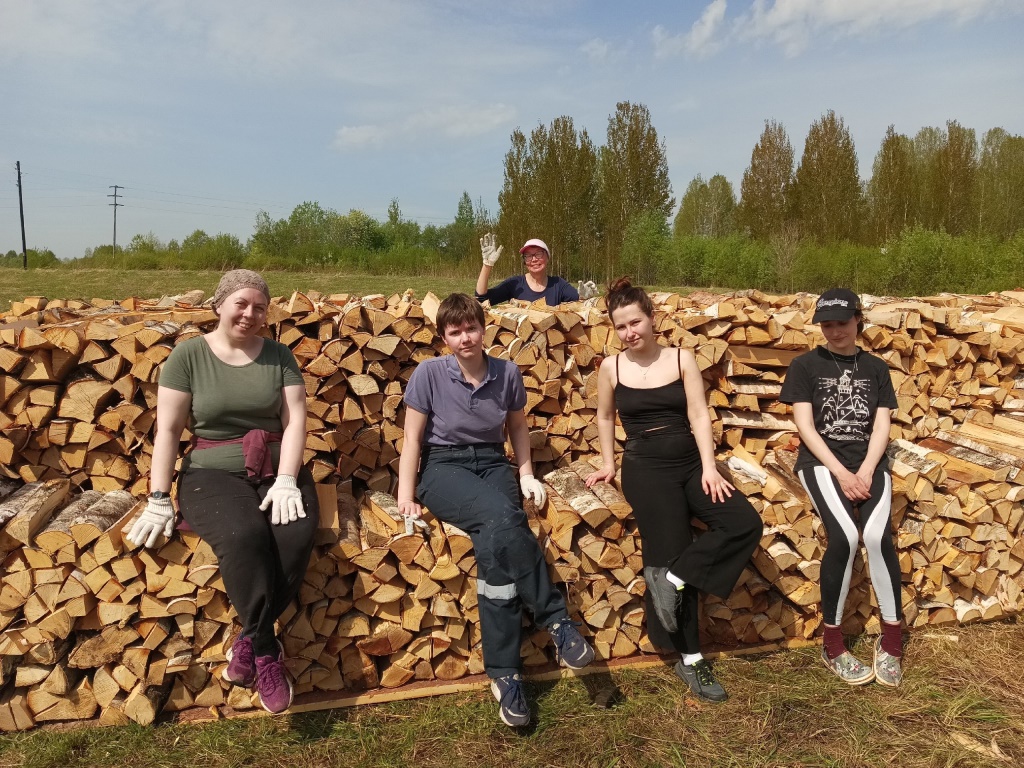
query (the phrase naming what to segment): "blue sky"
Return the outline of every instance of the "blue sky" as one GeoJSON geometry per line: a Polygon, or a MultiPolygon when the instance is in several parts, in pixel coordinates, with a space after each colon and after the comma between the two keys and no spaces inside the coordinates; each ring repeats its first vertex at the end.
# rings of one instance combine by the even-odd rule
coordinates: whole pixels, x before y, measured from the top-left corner
{"type": "Polygon", "coordinates": [[[249,237],[260,208],[281,219],[305,199],[342,212],[355,207],[383,220],[390,199],[398,198],[404,216],[426,224],[451,222],[463,189],[495,213],[510,133],[567,115],[599,145],[618,100],[644,103],[667,150],[670,174],[677,201],[694,175],[724,173],[737,188],[766,118],[784,123],[799,159],[809,124],[830,108],[844,118],[853,136],[865,177],[888,124],[907,134],[954,119],[982,134],[992,126],[1024,134],[1024,0],[645,0],[594,2],[579,0],[294,0],[288,4],[266,0],[0,0],[0,251],[21,250],[14,162],[22,161],[29,247],[49,247],[64,259],[111,240],[110,184],[126,187],[118,218],[118,244],[141,232],[180,240],[197,228],[249,237]]]}

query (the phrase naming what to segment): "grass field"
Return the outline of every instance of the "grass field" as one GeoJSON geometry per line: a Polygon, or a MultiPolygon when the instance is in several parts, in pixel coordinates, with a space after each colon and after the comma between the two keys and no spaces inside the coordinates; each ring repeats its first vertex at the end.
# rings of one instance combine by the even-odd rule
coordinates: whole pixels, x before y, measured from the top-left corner
{"type": "MultiPolygon", "coordinates": [[[[200,288],[211,296],[222,273],[210,271],[139,270],[124,271],[104,270],[41,269],[25,271],[18,269],[0,268],[0,311],[8,311],[11,300],[20,300],[28,296],[83,299],[99,298],[120,300],[129,297],[154,298],[200,288]]],[[[453,291],[473,292],[473,279],[406,276],[346,275],[327,272],[268,272],[263,274],[273,295],[289,295],[296,290],[305,291],[314,290],[322,293],[391,294],[412,288],[420,298],[429,290],[442,297],[453,291]]]]}
{"type": "MultiPolygon", "coordinates": [[[[592,706],[589,695],[601,684],[601,675],[533,685],[535,723],[517,732],[497,721],[495,701],[483,691],[406,702],[289,716],[264,717],[188,725],[36,732],[0,737],[0,767],[73,768],[116,766],[255,766],[301,768],[308,766],[416,766],[420,768],[457,768],[481,766],[617,766],[623,768],[666,766],[707,767],[816,766],[982,767],[1024,765],[1024,622],[918,632],[908,645],[904,686],[895,691],[875,685],[852,689],[831,676],[819,660],[817,647],[720,661],[715,668],[732,697],[722,705],[705,704],[686,694],[669,667],[617,672],[611,675],[621,694],[609,709],[592,706]]],[[[867,657],[869,645],[864,640],[855,649],[867,657]]]]}

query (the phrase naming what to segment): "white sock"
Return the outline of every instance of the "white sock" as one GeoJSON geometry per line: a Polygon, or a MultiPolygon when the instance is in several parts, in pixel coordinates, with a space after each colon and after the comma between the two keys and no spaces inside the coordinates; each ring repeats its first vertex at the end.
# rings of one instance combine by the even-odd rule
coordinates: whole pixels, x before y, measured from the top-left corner
{"type": "Polygon", "coordinates": [[[676,576],[670,571],[666,571],[666,576],[664,577],[678,589],[676,590],[682,589],[687,585],[683,580],[676,576]]]}
{"type": "Polygon", "coordinates": [[[703,655],[699,652],[694,654],[682,654],[682,660],[684,665],[690,666],[698,661],[703,659],[703,655]]]}

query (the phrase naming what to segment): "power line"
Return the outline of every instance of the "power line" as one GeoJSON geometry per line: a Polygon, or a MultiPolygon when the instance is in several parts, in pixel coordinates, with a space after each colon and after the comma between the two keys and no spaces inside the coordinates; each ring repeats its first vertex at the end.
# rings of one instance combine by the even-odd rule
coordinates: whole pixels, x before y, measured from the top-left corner
{"type": "Polygon", "coordinates": [[[117,207],[123,207],[123,204],[118,202],[119,195],[118,194],[118,189],[124,188],[117,185],[113,185],[107,188],[113,188],[115,193],[106,195],[113,198],[114,202],[110,204],[113,208],[113,240],[112,253],[116,255],[116,211],[117,207]]]}

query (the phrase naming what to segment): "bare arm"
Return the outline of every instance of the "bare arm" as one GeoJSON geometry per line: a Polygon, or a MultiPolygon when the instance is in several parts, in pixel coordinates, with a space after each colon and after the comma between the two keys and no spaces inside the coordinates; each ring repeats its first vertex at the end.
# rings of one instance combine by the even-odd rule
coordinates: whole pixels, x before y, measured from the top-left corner
{"type": "Polygon", "coordinates": [[[190,413],[192,398],[191,394],[166,387],[158,387],[157,398],[157,429],[155,437],[150,475],[150,491],[170,492],[179,443],[190,413]]]}
{"type": "MultiPolygon", "coordinates": [[[[821,463],[837,478],[844,493],[852,502],[869,498],[868,491],[858,477],[839,462],[815,428],[813,414],[813,404],[809,402],[798,402],[793,404],[794,418],[801,441],[821,463]]],[[[886,430],[886,440],[889,435],[886,430]]]]}
{"type": "Polygon", "coordinates": [[[702,467],[702,489],[715,501],[721,501],[730,496],[735,487],[721,476],[717,468],[714,451],[715,447],[711,419],[707,403],[703,378],[693,352],[689,350],[681,350],[679,354],[687,405],[687,415],[697,445],[702,467]]]}
{"type": "Polygon", "coordinates": [[[878,408],[876,412],[869,441],[867,453],[863,462],[857,474],[870,485],[870,479],[884,454],[888,445],[890,437],[891,413],[888,408],[878,408]]]}
{"type": "Polygon", "coordinates": [[[415,500],[415,492],[418,476],[422,442],[427,422],[427,415],[410,407],[406,407],[405,414],[403,445],[399,462],[398,507],[403,515],[414,518],[419,518],[422,512],[421,507],[415,500]]]}
{"type": "Polygon", "coordinates": [[[475,288],[476,295],[483,296],[487,291],[489,278],[493,268],[492,265],[483,264],[478,277],[475,288]]]}
{"type": "Polygon", "coordinates": [[[533,475],[532,457],[530,445],[530,440],[525,411],[522,409],[514,411],[509,411],[506,418],[506,426],[512,445],[518,467],[520,477],[533,475]]]}
{"type": "Polygon", "coordinates": [[[282,408],[281,417],[283,432],[278,469],[278,474],[296,477],[302,466],[302,457],[305,446],[306,434],[306,408],[305,387],[301,385],[293,385],[282,388],[282,408]]]}
{"type": "Polygon", "coordinates": [[[603,360],[598,372],[598,394],[597,423],[602,462],[602,468],[590,474],[586,480],[586,486],[591,486],[598,482],[611,482],[615,475],[615,415],[614,388],[613,357],[603,360]]]}

